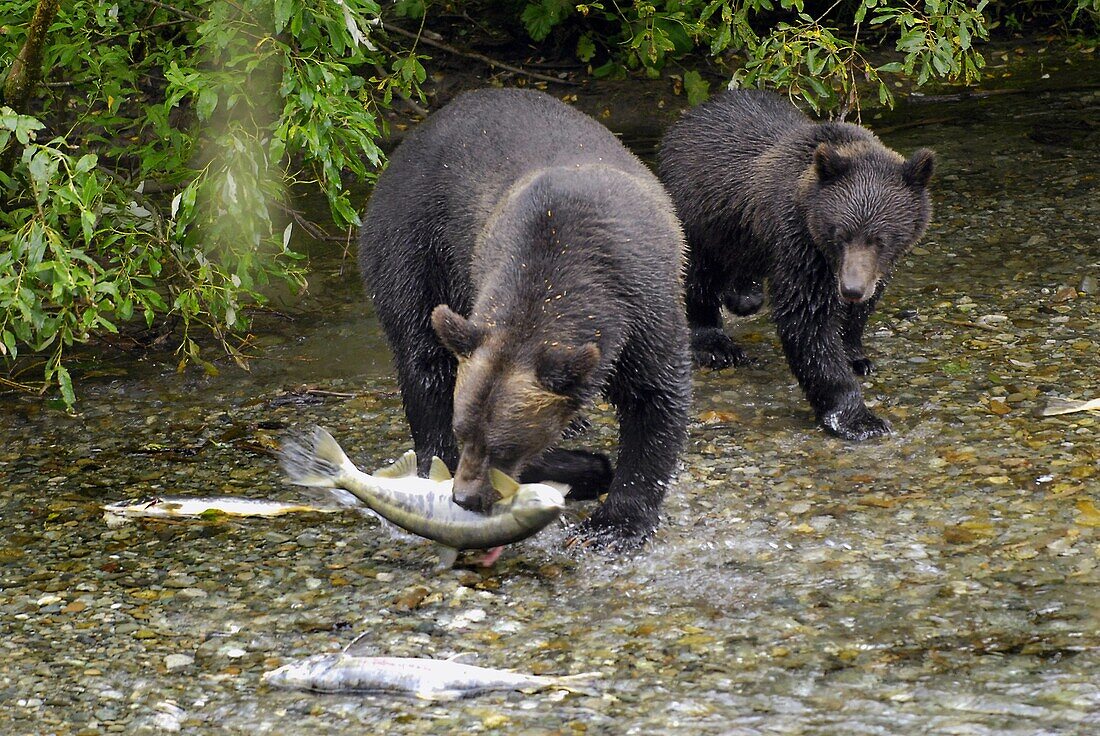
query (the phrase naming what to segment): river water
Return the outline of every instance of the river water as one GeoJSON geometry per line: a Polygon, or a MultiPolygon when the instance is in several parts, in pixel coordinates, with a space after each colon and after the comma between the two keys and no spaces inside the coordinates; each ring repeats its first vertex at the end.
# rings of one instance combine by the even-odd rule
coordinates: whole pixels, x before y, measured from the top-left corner
{"type": "MultiPolygon", "coordinates": [[[[104,361],[88,369],[76,418],[45,408],[38,400],[8,397],[0,413],[0,734],[188,733],[295,734],[1080,734],[1100,731],[1100,416],[1082,413],[1039,419],[1046,397],[1091,398],[1100,395],[1100,179],[1100,92],[1078,89],[916,105],[869,124],[899,151],[932,145],[940,154],[934,223],[925,241],[904,262],[866,336],[879,370],[865,383],[868,400],[898,431],[884,440],[852,446],[816,430],[765,314],[730,325],[757,363],[744,369],[696,375],[694,425],[658,536],[641,554],[621,560],[565,552],[561,527],[508,549],[491,571],[467,564],[439,574],[430,544],[395,533],[356,513],[105,526],[100,504],[152,494],[232,494],[297,500],[298,491],[281,483],[270,449],[284,431],[318,422],[329,428],[363,467],[381,466],[410,445],[386,348],[348,261],[316,259],[311,295],[293,306],[295,321],[262,320],[252,374],[228,367],[217,377],[175,373],[170,361],[104,361]],[[260,674],[295,657],[338,649],[361,633],[378,654],[436,657],[475,651],[478,664],[545,673],[602,672],[589,693],[493,694],[444,705],[373,696],[328,696],[267,690],[260,674]]],[[[596,406],[591,430],[574,443],[611,449],[615,438],[611,412],[596,406]]],[[[592,510],[579,503],[567,515],[574,521],[592,510]]]]}

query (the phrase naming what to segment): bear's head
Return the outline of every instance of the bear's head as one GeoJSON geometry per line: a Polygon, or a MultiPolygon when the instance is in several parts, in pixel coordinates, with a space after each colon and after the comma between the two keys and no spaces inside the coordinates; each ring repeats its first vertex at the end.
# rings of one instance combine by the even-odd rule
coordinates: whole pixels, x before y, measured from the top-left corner
{"type": "Polygon", "coordinates": [[[454,478],[453,496],[456,503],[470,510],[487,512],[499,496],[491,486],[489,471],[494,467],[515,478],[525,466],[558,441],[588,395],[600,358],[600,350],[594,342],[572,345],[532,339],[531,335],[514,335],[504,328],[479,324],[456,313],[446,305],[438,305],[432,312],[432,326],[442,343],[459,359],[454,395],[453,430],[460,449],[459,463],[454,478]]]}
{"type": "Polygon", "coordinates": [[[839,298],[854,304],[870,299],[875,293],[882,278],[891,273],[897,260],[923,235],[932,213],[928,185],[933,172],[935,156],[930,149],[919,149],[907,160],[875,141],[844,144],[820,143],[814,152],[812,164],[806,173],[800,204],[807,227],[816,246],[823,254],[835,273],[839,298]]]}

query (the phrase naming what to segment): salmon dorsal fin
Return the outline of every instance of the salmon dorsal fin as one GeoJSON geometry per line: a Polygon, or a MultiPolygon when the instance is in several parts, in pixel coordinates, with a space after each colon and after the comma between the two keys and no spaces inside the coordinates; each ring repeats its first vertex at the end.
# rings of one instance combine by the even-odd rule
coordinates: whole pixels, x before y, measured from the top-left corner
{"type": "Polygon", "coordinates": [[[474,663],[477,659],[478,655],[474,652],[460,652],[448,657],[443,661],[469,665],[474,663]]]}
{"type": "Polygon", "coordinates": [[[349,656],[370,656],[376,654],[377,651],[376,642],[371,640],[367,635],[372,632],[366,632],[357,636],[342,650],[342,654],[349,656]]]}
{"type": "Polygon", "coordinates": [[[385,468],[380,469],[373,474],[378,477],[389,478],[399,478],[415,476],[417,468],[417,458],[414,450],[410,450],[403,454],[401,458],[391,465],[385,468]]]}
{"type": "Polygon", "coordinates": [[[444,461],[437,456],[433,456],[429,473],[428,479],[439,482],[443,482],[452,479],[452,475],[444,461]]]}
{"type": "Polygon", "coordinates": [[[502,500],[509,500],[515,495],[521,485],[514,479],[505,473],[495,468],[490,468],[490,479],[492,487],[500,494],[502,500]]]}

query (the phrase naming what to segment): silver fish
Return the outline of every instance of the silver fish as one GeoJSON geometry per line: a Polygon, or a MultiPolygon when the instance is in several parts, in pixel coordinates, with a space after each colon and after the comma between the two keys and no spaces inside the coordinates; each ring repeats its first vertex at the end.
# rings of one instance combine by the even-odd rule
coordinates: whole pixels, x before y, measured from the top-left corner
{"type": "Polygon", "coordinates": [[[453,478],[440,458],[434,458],[429,479],[416,476],[417,461],[414,451],[407,452],[394,465],[371,474],[360,471],[348,458],[331,435],[321,427],[315,427],[311,435],[283,443],[280,454],[282,468],[292,483],[308,486],[343,489],[350,492],[376,513],[406,531],[435,541],[440,545],[441,567],[453,566],[458,550],[495,548],[522,540],[536,533],[556,519],[564,507],[564,496],[557,488],[541,483],[521,484],[495,469],[492,474],[494,486],[502,497],[488,515],[470,511],[455,504],[452,497],[453,478]]]}
{"type": "Polygon", "coordinates": [[[239,497],[226,496],[222,497],[155,497],[103,506],[104,516],[109,525],[117,525],[134,518],[144,517],[153,518],[192,518],[210,514],[219,514],[242,517],[270,517],[299,512],[333,513],[342,510],[334,507],[323,507],[305,504],[239,497]]]}
{"type": "Polygon", "coordinates": [[[432,700],[449,700],[468,697],[491,691],[562,689],[571,690],[570,683],[599,677],[599,672],[565,676],[538,676],[465,664],[455,661],[418,658],[357,656],[346,652],[316,655],[284,665],[263,675],[263,681],[273,687],[329,693],[388,693],[412,695],[418,698],[432,700]]]}
{"type": "Polygon", "coordinates": [[[1089,400],[1075,400],[1065,399],[1058,397],[1050,397],[1046,406],[1041,413],[1042,416],[1053,416],[1086,411],[1100,411],[1100,398],[1096,398],[1089,400]]]}

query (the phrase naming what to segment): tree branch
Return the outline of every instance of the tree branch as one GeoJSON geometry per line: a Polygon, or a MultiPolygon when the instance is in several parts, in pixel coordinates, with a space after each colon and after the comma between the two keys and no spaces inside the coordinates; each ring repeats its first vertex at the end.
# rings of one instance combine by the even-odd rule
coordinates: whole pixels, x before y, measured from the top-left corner
{"type": "Polygon", "coordinates": [[[182,17],[199,23],[204,22],[204,19],[188,11],[171,6],[158,0],[143,0],[143,2],[176,14],[182,17]]]}
{"type": "Polygon", "coordinates": [[[571,86],[579,86],[577,82],[553,77],[508,64],[476,52],[462,50],[443,42],[434,40],[426,35],[419,35],[390,24],[385,24],[384,28],[388,31],[412,39],[455,55],[478,60],[492,67],[506,70],[524,76],[556,84],[571,86]]]}
{"type": "Polygon", "coordinates": [[[59,9],[60,0],[39,0],[27,31],[27,38],[13,61],[3,87],[3,102],[16,111],[23,114],[36,85],[41,81],[43,56],[47,32],[59,9]]]}
{"type": "MultiPolygon", "coordinates": [[[[26,113],[26,109],[35,88],[42,79],[43,54],[45,47],[47,32],[59,9],[60,0],[39,0],[28,28],[25,42],[13,61],[0,93],[0,99],[17,113],[26,113]]],[[[0,155],[0,172],[10,173],[13,169],[16,157],[17,146],[12,145],[7,147],[0,155]]],[[[5,198],[0,198],[0,206],[7,207],[8,203],[5,198]]]]}

